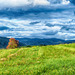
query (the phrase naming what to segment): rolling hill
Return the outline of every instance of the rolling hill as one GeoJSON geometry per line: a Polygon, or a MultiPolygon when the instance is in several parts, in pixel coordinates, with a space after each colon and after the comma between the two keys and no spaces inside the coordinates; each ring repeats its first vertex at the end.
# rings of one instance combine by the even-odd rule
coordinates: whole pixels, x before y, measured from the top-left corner
{"type": "Polygon", "coordinates": [[[0,75],[74,75],[75,73],[75,43],[71,43],[73,44],[66,44],[54,45],[40,46],[24,47],[13,49],[8,49],[10,50],[5,49],[1,49],[0,52],[0,75]]]}

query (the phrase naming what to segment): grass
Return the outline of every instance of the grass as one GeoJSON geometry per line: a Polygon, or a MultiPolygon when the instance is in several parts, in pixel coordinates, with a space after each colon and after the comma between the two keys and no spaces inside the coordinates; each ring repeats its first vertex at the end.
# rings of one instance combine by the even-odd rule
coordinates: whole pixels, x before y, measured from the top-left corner
{"type": "Polygon", "coordinates": [[[4,49],[0,50],[0,75],[75,75],[75,43],[71,44],[65,44],[55,45],[41,46],[25,47],[18,48],[14,49],[8,49],[10,50],[4,49]]]}

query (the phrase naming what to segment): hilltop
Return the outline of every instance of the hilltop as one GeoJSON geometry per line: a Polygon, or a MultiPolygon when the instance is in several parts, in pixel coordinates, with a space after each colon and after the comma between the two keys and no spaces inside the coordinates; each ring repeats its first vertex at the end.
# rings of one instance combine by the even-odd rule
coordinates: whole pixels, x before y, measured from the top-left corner
{"type": "Polygon", "coordinates": [[[40,46],[24,47],[13,49],[8,49],[10,50],[5,49],[1,49],[0,52],[0,75],[74,75],[75,73],[75,43],[71,44],[66,44],[54,45],[40,46]]]}

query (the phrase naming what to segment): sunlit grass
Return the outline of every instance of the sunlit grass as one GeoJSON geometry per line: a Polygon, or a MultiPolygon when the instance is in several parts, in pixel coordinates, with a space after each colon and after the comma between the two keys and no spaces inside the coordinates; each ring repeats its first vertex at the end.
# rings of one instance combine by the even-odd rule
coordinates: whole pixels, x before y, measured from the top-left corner
{"type": "Polygon", "coordinates": [[[10,50],[4,49],[0,50],[0,75],[74,75],[75,73],[75,45],[74,43],[72,44],[63,44],[51,46],[50,45],[46,46],[38,46],[28,47],[24,47],[13,49],[8,49],[10,50]]]}

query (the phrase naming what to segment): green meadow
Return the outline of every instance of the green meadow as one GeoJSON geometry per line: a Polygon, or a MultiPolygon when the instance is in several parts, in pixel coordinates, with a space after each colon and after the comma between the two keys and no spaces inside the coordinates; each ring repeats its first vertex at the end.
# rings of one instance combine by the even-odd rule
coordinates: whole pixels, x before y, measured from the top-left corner
{"type": "Polygon", "coordinates": [[[1,49],[0,52],[0,75],[75,75],[75,43],[71,44],[66,44],[54,45],[40,46],[24,47],[13,49],[1,49]]]}

